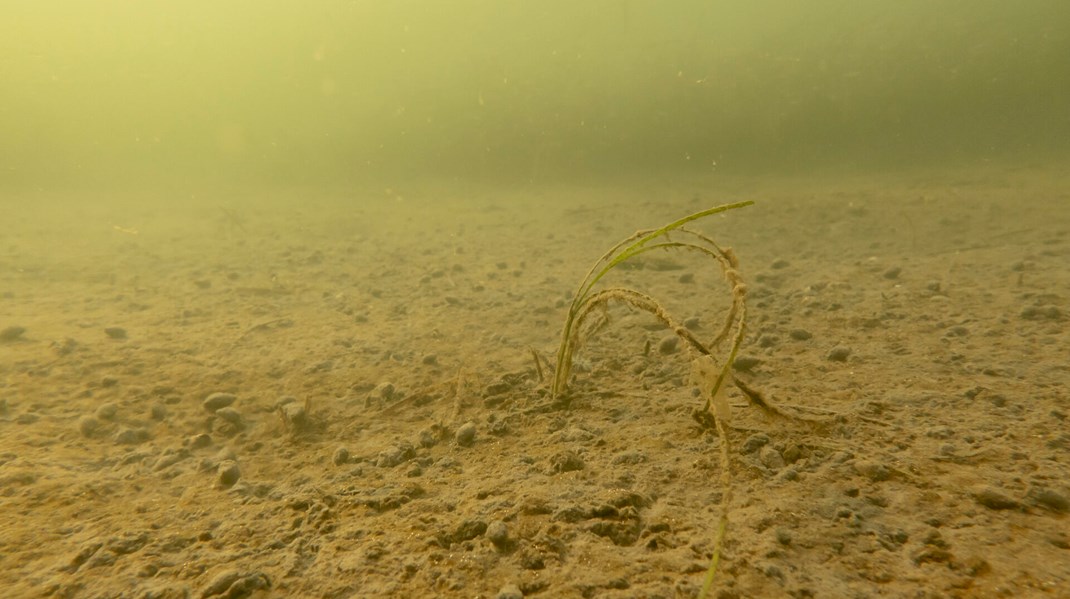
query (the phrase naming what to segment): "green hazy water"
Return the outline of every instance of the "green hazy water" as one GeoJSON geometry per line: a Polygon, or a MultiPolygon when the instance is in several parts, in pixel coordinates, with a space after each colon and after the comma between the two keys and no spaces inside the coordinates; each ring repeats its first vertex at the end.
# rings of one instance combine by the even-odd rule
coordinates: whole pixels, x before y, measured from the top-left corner
{"type": "Polygon", "coordinates": [[[642,1],[638,0],[268,1],[5,0],[0,21],[0,189],[202,188],[263,185],[335,188],[366,183],[387,185],[429,178],[538,183],[668,173],[766,174],[1058,160],[1070,152],[1070,3],[1063,0],[989,1],[642,1]]]}

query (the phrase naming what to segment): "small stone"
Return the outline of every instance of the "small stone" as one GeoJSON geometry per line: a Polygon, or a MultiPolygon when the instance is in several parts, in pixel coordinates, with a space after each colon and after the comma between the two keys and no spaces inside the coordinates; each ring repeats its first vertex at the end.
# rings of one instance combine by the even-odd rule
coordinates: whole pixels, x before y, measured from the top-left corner
{"type": "Polygon", "coordinates": [[[1020,503],[994,487],[984,487],[974,491],[972,495],[979,504],[990,509],[998,510],[1013,509],[1020,507],[1020,503]]]}
{"type": "Polygon", "coordinates": [[[375,387],[372,392],[373,395],[385,401],[389,401],[395,397],[396,391],[395,386],[389,382],[382,382],[375,387]]]}
{"type": "Polygon", "coordinates": [[[127,338],[127,332],[124,328],[120,327],[116,327],[106,327],[104,330],[105,333],[109,338],[119,340],[127,338]]]}
{"type": "Polygon", "coordinates": [[[239,480],[241,475],[240,468],[237,462],[232,460],[225,460],[219,464],[217,472],[220,486],[225,487],[230,487],[239,480]]]}
{"type": "Polygon", "coordinates": [[[281,400],[279,409],[286,424],[291,430],[298,431],[302,429],[309,424],[309,417],[305,402],[299,402],[296,398],[287,396],[281,400]]]}
{"type": "Polygon", "coordinates": [[[786,463],[792,464],[799,460],[802,456],[802,451],[796,444],[792,443],[787,445],[782,454],[786,463]]]}
{"type": "Polygon", "coordinates": [[[662,338],[659,342],[657,347],[660,354],[665,355],[669,355],[674,353],[677,351],[679,338],[675,335],[669,335],[662,338]]]}
{"type": "Polygon", "coordinates": [[[898,278],[902,271],[901,267],[895,266],[897,267],[891,267],[884,271],[882,277],[889,280],[894,280],[898,278]]]}
{"type": "Polygon", "coordinates": [[[205,410],[213,413],[222,408],[227,407],[234,403],[237,398],[234,394],[222,392],[217,392],[209,395],[205,398],[202,404],[205,410]]]}
{"type": "Polygon", "coordinates": [[[1070,511],[1070,498],[1063,494],[1049,488],[1037,487],[1033,487],[1028,494],[1028,498],[1036,505],[1061,513],[1070,511]]]}
{"type": "Polygon", "coordinates": [[[1020,313],[1021,318],[1027,320],[1062,320],[1062,313],[1057,306],[1046,306],[1042,305],[1040,306],[1028,306],[1022,309],[1020,313]]]}
{"type": "Polygon", "coordinates": [[[162,404],[157,403],[152,405],[150,409],[150,418],[157,421],[162,421],[167,417],[168,413],[166,407],[162,404]]]}
{"type": "Polygon", "coordinates": [[[463,447],[468,447],[474,442],[476,434],[476,426],[473,422],[469,421],[458,428],[455,436],[455,440],[457,444],[463,447]]]}
{"type": "Polygon", "coordinates": [[[784,269],[790,266],[790,262],[784,259],[777,259],[771,264],[771,268],[775,270],[784,269]]]}
{"type": "Polygon", "coordinates": [[[338,447],[334,452],[332,458],[332,462],[336,465],[341,465],[345,464],[349,461],[350,455],[348,449],[344,447],[338,447]]]}
{"type": "Polygon", "coordinates": [[[240,413],[236,409],[229,407],[224,407],[215,411],[216,416],[233,425],[238,427],[242,427],[243,421],[240,413]]]}
{"type": "Polygon", "coordinates": [[[438,360],[436,354],[427,354],[422,358],[421,362],[425,365],[434,366],[438,365],[438,360]]]}
{"type": "Polygon", "coordinates": [[[745,355],[739,355],[733,362],[733,369],[740,372],[749,372],[756,366],[761,363],[761,359],[753,356],[745,355]]]}
{"type": "Polygon", "coordinates": [[[417,444],[425,448],[430,448],[436,445],[439,440],[432,430],[428,429],[423,429],[418,435],[417,444]]]}
{"type": "Polygon", "coordinates": [[[210,446],[213,443],[210,435],[206,433],[201,433],[190,438],[189,443],[190,447],[194,449],[198,449],[210,446]]]}
{"type": "Polygon", "coordinates": [[[102,420],[113,420],[117,414],[118,410],[117,404],[110,402],[99,406],[95,412],[96,417],[102,420]]]}
{"type": "Polygon", "coordinates": [[[461,542],[474,539],[485,534],[488,525],[485,521],[478,519],[463,520],[460,525],[455,529],[452,535],[453,542],[461,542]]]}
{"type": "Polygon", "coordinates": [[[228,590],[234,582],[236,582],[241,576],[239,572],[235,570],[225,571],[214,577],[207,587],[202,591],[201,595],[202,599],[216,595],[222,594],[228,590]]]}
{"type": "Polygon", "coordinates": [[[410,444],[402,442],[379,453],[375,461],[376,466],[382,468],[392,468],[414,457],[415,455],[415,448],[410,444]]]}
{"type": "Polygon", "coordinates": [[[523,599],[524,595],[519,586],[513,583],[509,583],[501,587],[494,599],[523,599]]]}
{"type": "Polygon", "coordinates": [[[791,544],[792,540],[792,536],[790,531],[782,528],[778,528],[775,532],[775,537],[777,542],[782,545],[787,546],[791,544]]]}
{"type": "Polygon", "coordinates": [[[764,433],[757,433],[748,437],[744,442],[741,448],[741,452],[745,454],[751,453],[756,451],[770,442],[770,438],[764,433]]]}
{"type": "Polygon", "coordinates": [[[796,329],[792,329],[789,333],[790,338],[794,340],[800,341],[804,341],[809,340],[813,337],[812,333],[805,329],[798,328],[796,329]]]}
{"type": "Polygon", "coordinates": [[[21,339],[27,328],[20,326],[9,326],[1,330],[0,331],[0,342],[8,343],[9,342],[13,342],[21,339]]]}
{"type": "Polygon", "coordinates": [[[117,386],[119,381],[118,377],[111,375],[107,375],[101,378],[101,387],[108,388],[117,386]]]}
{"type": "Polygon", "coordinates": [[[778,479],[786,481],[794,481],[799,479],[799,474],[798,470],[794,467],[785,467],[778,475],[778,479]]]}
{"type": "Polygon", "coordinates": [[[859,474],[874,482],[878,482],[888,480],[892,476],[892,471],[887,465],[877,462],[863,461],[859,461],[854,464],[855,471],[859,474]]]}
{"type": "Polygon", "coordinates": [[[141,428],[125,428],[118,432],[115,437],[115,443],[125,445],[135,445],[143,443],[149,440],[151,436],[148,430],[141,428]]]}
{"type": "Polygon", "coordinates": [[[759,347],[765,348],[769,348],[774,347],[780,342],[780,338],[776,335],[764,334],[759,337],[758,342],[759,347]]]}
{"type": "Polygon", "coordinates": [[[774,448],[768,445],[766,445],[759,450],[759,459],[763,465],[772,470],[778,470],[784,467],[785,463],[781,453],[774,448]]]}
{"type": "Polygon", "coordinates": [[[93,417],[89,416],[84,416],[79,420],[78,427],[81,434],[86,437],[89,438],[93,437],[96,432],[100,429],[101,425],[100,421],[93,417]]]}
{"type": "Polygon", "coordinates": [[[844,346],[836,346],[829,351],[826,358],[830,361],[841,362],[846,362],[852,351],[850,347],[844,346]]]}
{"type": "Polygon", "coordinates": [[[964,337],[969,336],[970,332],[969,328],[961,325],[957,325],[948,328],[945,333],[945,337],[964,337]]]}
{"type": "Polygon", "coordinates": [[[551,457],[550,463],[552,472],[559,473],[582,470],[585,466],[583,459],[575,452],[566,450],[558,453],[551,457]]]}
{"type": "Polygon", "coordinates": [[[980,576],[988,573],[991,571],[991,567],[987,561],[978,556],[972,556],[965,559],[961,565],[963,570],[970,576],[980,576]]]}
{"type": "Polygon", "coordinates": [[[499,520],[495,520],[488,523],[485,535],[496,547],[501,548],[508,546],[510,540],[508,528],[505,522],[499,520]]]}
{"type": "Polygon", "coordinates": [[[693,316],[686,319],[683,323],[684,327],[691,331],[695,331],[701,328],[701,320],[697,317],[693,316]]]}
{"type": "Polygon", "coordinates": [[[39,415],[35,413],[30,412],[19,415],[15,420],[16,424],[25,425],[32,424],[36,422],[40,419],[39,415]]]}

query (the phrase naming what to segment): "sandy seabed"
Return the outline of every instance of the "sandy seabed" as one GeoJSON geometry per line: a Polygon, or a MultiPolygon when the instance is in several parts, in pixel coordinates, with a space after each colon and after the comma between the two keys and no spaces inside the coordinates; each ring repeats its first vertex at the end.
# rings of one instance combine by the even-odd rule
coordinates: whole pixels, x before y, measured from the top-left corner
{"type": "MultiPolygon", "coordinates": [[[[714,597],[1070,597],[1070,333],[1070,182],[1040,170],[879,179],[740,182],[710,186],[661,183],[596,188],[465,190],[442,186],[341,194],[190,198],[8,196],[0,248],[0,584],[2,597],[325,597],[697,597],[713,549],[723,492],[718,437],[691,417],[701,404],[684,350],[653,317],[615,306],[605,327],[578,352],[570,405],[554,404],[539,377],[532,351],[551,363],[570,297],[595,258],[629,234],[717,204],[754,198],[756,205],[700,221],[697,227],[737,253],[748,286],[749,324],[736,374],[785,409],[819,423],[767,416],[731,391],[731,512],[714,597]]],[[[694,255],[648,254],[611,275],[611,282],[648,292],[704,340],[718,332],[730,298],[719,271],[694,255]]]]}

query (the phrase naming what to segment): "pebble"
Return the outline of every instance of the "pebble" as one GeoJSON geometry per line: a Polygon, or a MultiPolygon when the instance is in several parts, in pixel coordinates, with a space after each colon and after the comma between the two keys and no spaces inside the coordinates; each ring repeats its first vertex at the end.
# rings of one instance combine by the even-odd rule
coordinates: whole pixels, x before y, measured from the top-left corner
{"type": "Polygon", "coordinates": [[[748,372],[761,363],[762,360],[756,357],[748,355],[739,355],[733,362],[733,369],[740,372],[748,372]]]}
{"type": "Polygon", "coordinates": [[[976,501],[981,505],[990,509],[999,510],[1020,508],[1020,503],[994,487],[985,486],[975,490],[971,494],[976,501]]]}
{"type": "Polygon", "coordinates": [[[395,397],[396,391],[395,386],[389,382],[381,382],[373,389],[372,394],[385,401],[389,401],[395,397]]]}
{"type": "Polygon", "coordinates": [[[463,521],[449,536],[448,540],[453,543],[468,541],[485,534],[488,525],[484,521],[476,519],[463,521]]]}
{"type": "Polygon", "coordinates": [[[304,403],[292,397],[283,397],[280,407],[283,417],[289,426],[295,430],[299,430],[308,424],[308,414],[304,403]]]}
{"type": "Polygon", "coordinates": [[[201,599],[219,595],[227,599],[242,599],[252,596],[257,590],[270,589],[272,585],[268,576],[259,571],[243,575],[234,570],[226,571],[215,577],[201,593],[201,599]]]}
{"type": "Polygon", "coordinates": [[[498,592],[495,597],[495,599],[523,599],[524,595],[519,586],[513,583],[510,583],[503,586],[498,592]]]}
{"type": "Polygon", "coordinates": [[[221,573],[214,578],[202,592],[201,597],[205,598],[216,595],[222,594],[228,590],[234,582],[240,578],[240,573],[235,570],[229,570],[221,573]]]}
{"type": "Polygon", "coordinates": [[[219,464],[217,472],[219,484],[223,487],[230,487],[239,480],[241,475],[240,468],[237,462],[232,460],[225,460],[219,464]]]}
{"type": "Polygon", "coordinates": [[[1040,487],[1033,487],[1028,494],[1029,499],[1035,504],[1049,509],[1056,512],[1064,513],[1070,510],[1070,500],[1067,496],[1052,489],[1040,487]]]}
{"type": "Polygon", "coordinates": [[[898,278],[902,271],[901,267],[896,266],[889,268],[883,272],[883,278],[890,280],[894,280],[898,278]]]}
{"type": "Polygon", "coordinates": [[[850,347],[844,346],[836,346],[829,351],[826,358],[830,361],[841,362],[846,362],[852,351],[850,347]]]}
{"type": "Polygon", "coordinates": [[[332,458],[332,462],[336,465],[341,465],[345,464],[349,461],[350,455],[348,449],[344,447],[338,447],[334,452],[332,458]]]}
{"type": "Polygon", "coordinates": [[[213,413],[222,408],[227,407],[234,403],[237,398],[234,394],[222,392],[217,392],[209,395],[205,398],[202,404],[205,410],[213,413]]]}
{"type": "Polygon", "coordinates": [[[118,340],[127,338],[127,332],[124,328],[112,326],[113,327],[106,327],[104,330],[105,333],[109,338],[118,340]]]}
{"type": "Polygon", "coordinates": [[[229,407],[225,407],[219,409],[214,412],[216,416],[217,416],[229,423],[239,427],[242,426],[242,418],[240,413],[236,409],[229,407]]]}
{"type": "Polygon", "coordinates": [[[572,451],[564,451],[558,453],[551,457],[550,463],[552,472],[557,473],[563,473],[573,471],[584,470],[585,464],[583,460],[579,455],[572,451]]]}
{"type": "Polygon", "coordinates": [[[675,334],[672,335],[667,335],[660,340],[657,347],[660,354],[665,355],[669,355],[677,352],[679,339],[675,334]]]}
{"type": "Polygon", "coordinates": [[[118,411],[118,407],[117,404],[109,402],[99,406],[95,412],[96,417],[102,420],[110,420],[114,419],[118,411]]]}
{"type": "Polygon", "coordinates": [[[439,440],[432,430],[428,429],[423,429],[418,435],[417,444],[425,448],[430,448],[436,445],[439,440]]]}
{"type": "Polygon", "coordinates": [[[496,547],[501,548],[506,547],[509,543],[509,532],[506,523],[500,520],[495,520],[488,523],[485,535],[496,547]]]}
{"type": "Polygon", "coordinates": [[[91,437],[100,429],[101,425],[100,421],[91,416],[84,416],[79,420],[78,427],[81,434],[86,437],[91,437]]]}
{"type": "Polygon", "coordinates": [[[1062,313],[1057,306],[1029,306],[1022,309],[1020,313],[1020,318],[1027,320],[1062,320],[1062,313]]]}
{"type": "Polygon", "coordinates": [[[697,317],[693,316],[686,319],[683,323],[684,327],[691,331],[695,331],[701,328],[701,320],[697,317]]]}
{"type": "Polygon", "coordinates": [[[748,437],[744,442],[741,448],[741,452],[745,454],[751,453],[756,451],[770,442],[770,438],[764,433],[757,433],[748,437]]]}
{"type": "Polygon", "coordinates": [[[167,418],[168,413],[166,407],[162,404],[156,403],[151,406],[150,411],[150,417],[154,420],[161,421],[167,418]]]}
{"type": "Polygon", "coordinates": [[[795,443],[789,443],[782,453],[784,458],[787,463],[796,463],[802,456],[802,451],[795,443]]]}
{"type": "Polygon", "coordinates": [[[401,444],[393,446],[379,453],[375,461],[376,466],[382,468],[391,468],[398,465],[403,462],[414,457],[415,453],[413,446],[407,443],[401,443],[401,444]]]}
{"type": "Polygon", "coordinates": [[[40,415],[31,412],[19,415],[15,420],[16,423],[22,425],[32,424],[36,422],[40,419],[40,415]]]}
{"type": "Polygon", "coordinates": [[[421,362],[425,365],[434,366],[438,365],[438,359],[436,354],[427,354],[422,358],[421,362]]]}
{"type": "Polygon", "coordinates": [[[779,337],[775,335],[764,334],[759,337],[758,342],[759,347],[766,348],[770,348],[776,346],[780,341],[779,337]]]}
{"type": "Polygon", "coordinates": [[[878,462],[862,461],[858,461],[853,465],[856,472],[861,475],[874,482],[878,482],[888,480],[892,476],[892,471],[887,465],[878,462]]]}
{"type": "Polygon", "coordinates": [[[476,427],[474,423],[470,421],[468,421],[458,428],[455,438],[457,444],[463,447],[467,447],[473,444],[476,434],[476,427]]]}
{"type": "Polygon", "coordinates": [[[789,333],[789,335],[793,340],[802,341],[810,340],[813,336],[812,333],[805,329],[798,328],[796,329],[792,329],[789,333]]]}
{"type": "Polygon", "coordinates": [[[141,428],[124,428],[117,433],[115,437],[115,443],[125,445],[135,445],[140,444],[149,440],[151,436],[148,430],[141,428]]]}
{"type": "Polygon", "coordinates": [[[759,452],[759,459],[763,465],[772,470],[779,470],[785,466],[785,462],[780,452],[768,445],[765,445],[759,452]]]}
{"type": "Polygon", "coordinates": [[[9,326],[0,331],[0,342],[12,342],[20,339],[26,331],[26,327],[19,326],[9,326]]]}
{"type": "Polygon", "coordinates": [[[189,446],[194,449],[198,449],[210,446],[213,443],[210,435],[206,433],[202,433],[189,438],[189,446]]]}

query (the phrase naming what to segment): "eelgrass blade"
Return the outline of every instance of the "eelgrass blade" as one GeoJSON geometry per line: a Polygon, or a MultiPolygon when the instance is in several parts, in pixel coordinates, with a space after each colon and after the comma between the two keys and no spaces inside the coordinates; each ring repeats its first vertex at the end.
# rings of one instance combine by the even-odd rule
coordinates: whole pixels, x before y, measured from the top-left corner
{"type": "MultiPolygon", "coordinates": [[[[676,230],[693,221],[715,214],[738,208],[745,207],[753,204],[753,200],[749,200],[715,207],[692,214],[654,230],[637,233],[616,245],[598,260],[581,283],[574,297],[567,316],[557,357],[551,394],[556,397],[566,390],[574,347],[570,343],[572,336],[572,329],[578,312],[587,301],[592,288],[610,271],[623,262],[650,249],[646,246],[650,241],[676,230]]],[[[711,241],[700,234],[690,232],[705,241],[711,241]]],[[[659,246],[672,247],[673,241],[659,246]]]]}
{"type": "Polygon", "coordinates": [[[592,287],[603,277],[616,266],[641,252],[642,248],[650,241],[664,235],[693,221],[715,214],[738,208],[744,207],[754,204],[753,200],[746,201],[723,205],[698,212],[641,235],[637,240],[611,259],[593,278],[589,275],[584,281],[573,303],[574,306],[584,300],[592,287]]]}

